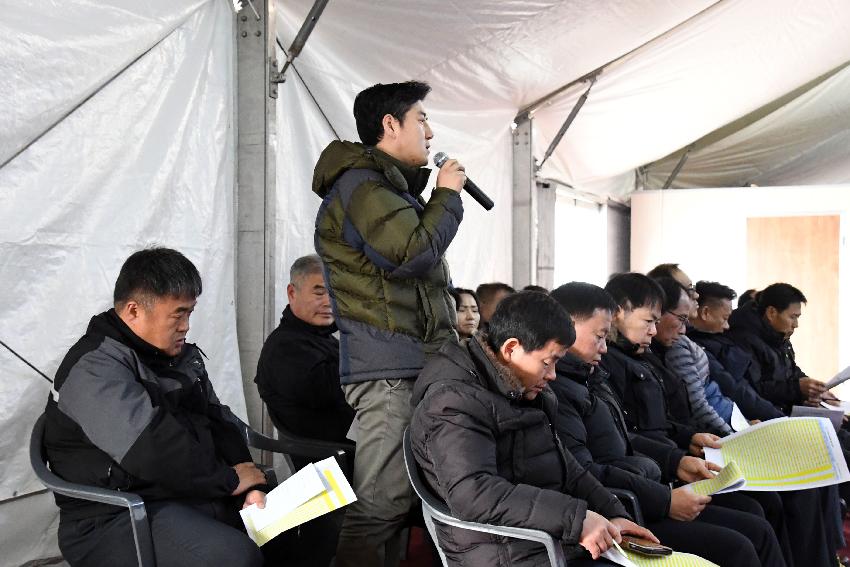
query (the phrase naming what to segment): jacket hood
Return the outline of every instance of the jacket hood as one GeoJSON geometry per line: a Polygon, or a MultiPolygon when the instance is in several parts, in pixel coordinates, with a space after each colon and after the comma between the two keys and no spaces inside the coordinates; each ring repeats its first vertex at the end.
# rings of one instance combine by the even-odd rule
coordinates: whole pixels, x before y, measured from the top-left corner
{"type": "Polygon", "coordinates": [[[431,169],[407,166],[393,157],[374,147],[366,146],[360,143],[347,141],[332,141],[322,152],[315,167],[312,185],[312,191],[323,198],[329,193],[334,184],[341,175],[350,169],[366,169],[381,172],[396,189],[408,192],[415,196],[420,195],[427,183],[431,169]]]}
{"type": "Polygon", "coordinates": [[[751,301],[738,308],[733,311],[729,318],[730,330],[735,333],[755,334],[761,338],[770,345],[775,346],[779,346],[783,344],[785,340],[784,335],[774,330],[764,318],[759,314],[755,305],[751,301]]]}
{"type": "MultiPolygon", "coordinates": [[[[508,367],[500,362],[486,343],[486,335],[479,332],[471,338],[463,341],[459,344],[447,341],[440,349],[433,360],[427,364],[415,385],[412,397],[412,405],[417,405],[424,397],[429,387],[435,383],[453,380],[474,383],[488,390],[498,393],[512,401],[522,401],[525,390],[520,381],[508,367]],[[464,370],[465,374],[441,372],[441,365],[452,364],[464,370]]],[[[538,395],[543,405],[552,415],[557,403],[554,393],[547,387],[538,395]]]]}

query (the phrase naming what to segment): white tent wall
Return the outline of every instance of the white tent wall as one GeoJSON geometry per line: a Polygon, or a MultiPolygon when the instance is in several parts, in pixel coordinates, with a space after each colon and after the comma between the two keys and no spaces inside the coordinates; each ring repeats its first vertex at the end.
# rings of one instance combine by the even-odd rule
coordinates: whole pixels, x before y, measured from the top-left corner
{"type": "MultiPolygon", "coordinates": [[[[110,307],[112,288],[122,261],[134,250],[154,243],[180,249],[196,264],[204,280],[204,291],[193,316],[189,339],[199,344],[210,357],[206,364],[220,398],[241,415],[245,415],[234,311],[234,230],[233,15],[227,0],[208,0],[204,2],[153,2],[128,12],[128,2],[87,4],[91,11],[81,18],[79,5],[15,3],[16,29],[0,38],[0,61],[7,62],[14,53],[18,64],[5,69],[3,97],[8,93],[6,81],[32,91],[43,89],[52,96],[13,97],[22,105],[10,129],[3,132],[4,150],[26,147],[0,170],[0,337],[50,376],[55,372],[66,350],[82,335],[91,316],[110,307]],[[52,61],[65,42],[82,46],[77,57],[70,57],[59,73],[70,88],[55,89],[46,75],[33,82],[29,68],[43,71],[42,62],[52,61]],[[39,130],[63,115],[55,109],[73,110],[41,136],[39,130]],[[28,49],[23,53],[16,46],[15,37],[28,37],[28,49]],[[155,18],[132,17],[148,9],[157,14],[155,18]],[[45,16],[53,25],[43,27],[45,16]]],[[[3,379],[0,383],[0,540],[1,565],[16,565],[55,553],[55,540],[44,535],[57,514],[47,494],[10,500],[41,489],[28,466],[28,433],[46,403],[50,385],[7,351],[0,349],[3,379]],[[27,526],[29,537],[24,539],[14,525],[27,526]]]]}
{"type": "MultiPolygon", "coordinates": [[[[718,3],[688,21],[605,68],[590,92],[589,98],[543,172],[545,176],[558,178],[581,190],[592,191],[594,183],[611,192],[604,180],[629,175],[636,168],[665,156],[762,107],[850,61],[850,4],[841,0],[819,0],[803,3],[792,0],[731,0],[718,3]]],[[[534,114],[541,147],[545,147],[586,87],[580,83],[534,114]]],[[[770,139],[749,139],[748,151],[756,157],[770,139]]],[[[734,154],[710,164],[717,171],[740,156],[734,154]]],[[[776,175],[769,180],[776,185],[789,183],[776,175]]],[[[819,131],[817,135],[821,141],[830,135],[819,131]]],[[[847,90],[843,90],[842,105],[846,106],[847,90]]]]}
{"type": "MultiPolygon", "coordinates": [[[[698,141],[672,186],[678,188],[791,184],[810,185],[829,183],[850,183],[850,66],[846,66],[814,85],[808,85],[768,113],[749,120],[745,117],[740,125],[734,123],[698,141]]],[[[645,181],[647,188],[661,188],[680,158],[681,152],[677,152],[648,166],[645,181]]]]}
{"type": "MultiPolygon", "coordinates": [[[[721,282],[740,293],[747,289],[747,218],[817,215],[840,215],[839,263],[838,284],[838,333],[838,369],[850,365],[850,251],[847,244],[850,228],[850,186],[831,186],[710,189],[643,191],[632,194],[631,269],[644,273],[659,263],[676,261],[695,282],[702,279],[721,282]]],[[[819,323],[806,317],[804,311],[800,328],[819,323]]],[[[806,353],[798,353],[804,370],[806,353]]],[[[818,376],[825,380],[832,376],[818,376]]]]}
{"type": "MultiPolygon", "coordinates": [[[[287,73],[287,81],[280,89],[278,109],[278,239],[278,300],[281,311],[286,302],[285,289],[289,265],[299,256],[314,252],[313,233],[315,215],[321,200],[311,191],[313,168],[321,151],[335,136],[319,109],[323,111],[336,132],[342,139],[359,140],[352,113],[353,101],[357,92],[375,83],[418,79],[432,82],[435,90],[424,101],[435,136],[432,152],[443,151],[462,160],[473,178],[498,204],[491,212],[484,211],[468,196],[464,197],[464,221],[447,255],[455,285],[474,286],[484,281],[511,281],[511,122],[516,108],[498,101],[481,101],[481,107],[462,111],[441,101],[451,100],[453,89],[440,81],[434,82],[428,74],[418,75],[414,69],[393,71],[388,64],[383,70],[379,63],[387,60],[384,53],[398,46],[376,35],[372,40],[383,43],[371,51],[338,45],[334,25],[344,22],[352,26],[345,4],[330,3],[296,65],[298,75],[291,68],[287,73]],[[307,87],[316,98],[319,106],[310,98],[307,87]],[[338,58],[353,53],[358,56],[338,58]]],[[[289,46],[312,3],[287,3],[277,4],[278,36],[282,45],[289,46]]],[[[428,59],[430,44],[424,43],[413,55],[417,59],[428,59]]],[[[436,178],[435,172],[431,178],[431,187],[436,178]]]]}

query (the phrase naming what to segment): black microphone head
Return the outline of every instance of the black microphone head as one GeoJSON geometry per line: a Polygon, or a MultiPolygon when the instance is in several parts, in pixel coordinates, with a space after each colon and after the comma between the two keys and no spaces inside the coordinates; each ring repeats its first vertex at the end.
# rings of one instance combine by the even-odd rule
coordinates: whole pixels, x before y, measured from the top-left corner
{"type": "Polygon", "coordinates": [[[443,152],[437,152],[433,157],[433,162],[437,167],[441,167],[449,158],[447,154],[443,152]]]}

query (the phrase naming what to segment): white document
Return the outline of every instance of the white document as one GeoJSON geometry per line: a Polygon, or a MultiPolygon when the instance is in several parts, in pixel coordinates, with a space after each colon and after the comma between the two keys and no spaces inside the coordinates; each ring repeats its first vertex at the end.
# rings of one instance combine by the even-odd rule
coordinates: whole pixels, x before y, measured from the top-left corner
{"type": "Polygon", "coordinates": [[[836,405],[831,404],[826,401],[821,401],[820,405],[826,409],[838,412],[842,412],[846,415],[850,415],[850,402],[842,401],[838,401],[836,405]]]}
{"type": "Polygon", "coordinates": [[[813,407],[796,405],[792,407],[791,417],[825,417],[829,419],[837,431],[842,427],[843,413],[842,408],[833,406],[825,407],[813,407]]]}
{"type": "Polygon", "coordinates": [[[742,413],[736,403],[733,402],[733,406],[730,424],[733,430],[737,432],[751,427],[748,421],[742,413]]]}
{"type": "Polygon", "coordinates": [[[286,515],[310,499],[326,490],[325,482],[314,464],[309,464],[291,476],[267,494],[264,508],[259,508],[255,505],[250,506],[241,512],[243,516],[249,516],[256,530],[261,530],[281,517],[286,515]]]}
{"type": "Polygon", "coordinates": [[[614,543],[615,544],[600,556],[616,564],[626,567],[637,567],[636,564],[627,557],[618,544],[614,543]]]}
{"type": "Polygon", "coordinates": [[[248,535],[258,546],[262,546],[281,533],[315,518],[347,505],[357,500],[356,496],[334,457],[330,457],[314,464],[310,464],[275,489],[294,490],[298,497],[291,497],[284,504],[276,494],[266,505],[265,510],[258,510],[255,505],[240,511],[248,535]],[[318,493],[313,493],[316,487],[313,475],[319,475],[320,480],[318,493]],[[294,486],[286,486],[294,477],[303,473],[303,477],[297,480],[294,486]],[[303,500],[294,509],[290,508],[293,501],[303,500]],[[312,493],[305,502],[302,498],[312,493]],[[257,525],[257,517],[261,523],[257,525]]]}
{"type": "Polygon", "coordinates": [[[850,366],[849,366],[838,373],[831,379],[826,383],[826,388],[831,389],[836,386],[850,379],[850,366]]]}

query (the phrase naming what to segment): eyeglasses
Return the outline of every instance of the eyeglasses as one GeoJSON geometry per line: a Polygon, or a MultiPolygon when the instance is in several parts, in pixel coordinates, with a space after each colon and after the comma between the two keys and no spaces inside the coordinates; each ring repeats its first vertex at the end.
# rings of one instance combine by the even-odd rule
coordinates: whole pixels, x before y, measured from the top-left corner
{"type": "Polygon", "coordinates": [[[678,319],[681,325],[686,325],[688,322],[689,318],[688,314],[677,314],[671,311],[667,311],[665,312],[671,315],[672,315],[678,319]]]}

